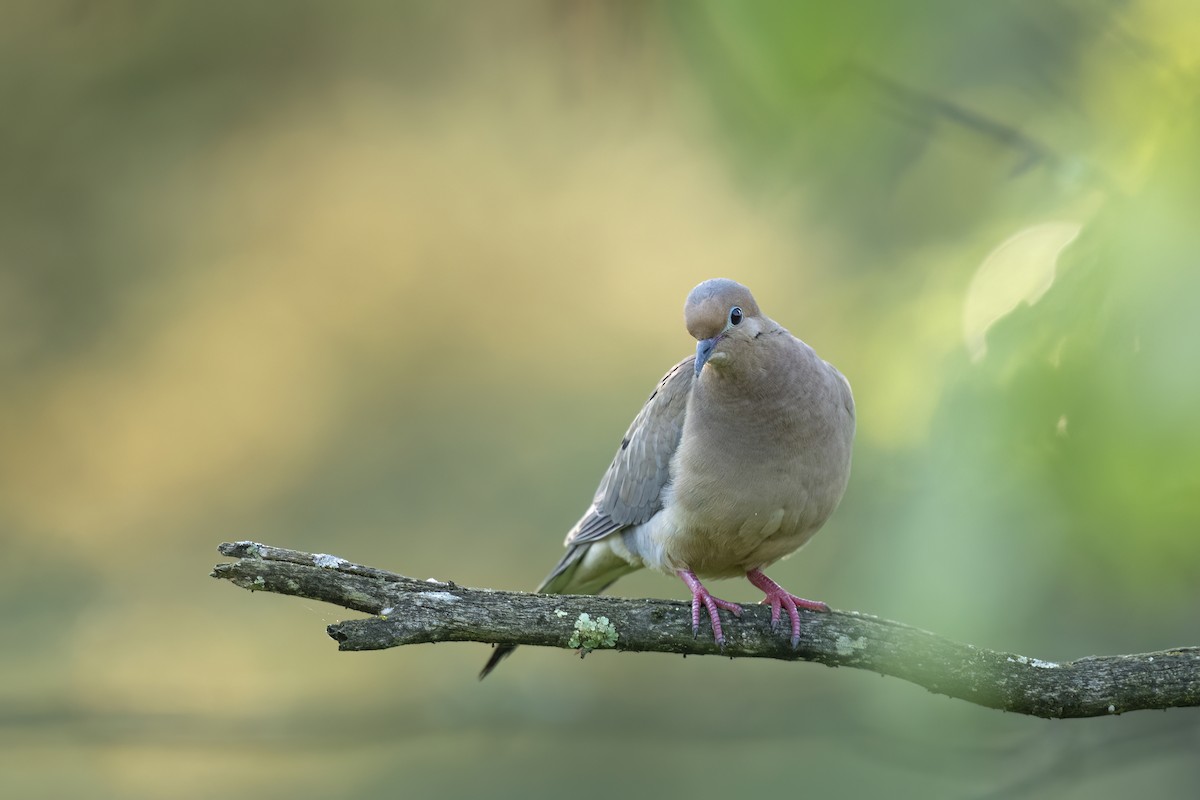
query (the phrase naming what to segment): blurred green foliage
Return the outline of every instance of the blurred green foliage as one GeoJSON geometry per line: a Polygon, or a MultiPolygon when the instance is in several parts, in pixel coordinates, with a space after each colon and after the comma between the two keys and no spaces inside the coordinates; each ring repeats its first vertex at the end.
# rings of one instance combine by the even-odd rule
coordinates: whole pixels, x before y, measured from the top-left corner
{"type": "MultiPolygon", "coordinates": [[[[1056,660],[1199,643],[1200,487],[1200,274],[1196,262],[1200,124],[1195,95],[1200,19],[1186,0],[861,3],[544,3],[8,3],[0,17],[0,528],[4,533],[0,674],[0,791],[14,797],[374,796],[382,790],[531,796],[803,791],[841,796],[1124,797],[1136,792],[1195,793],[1198,715],[1192,709],[1056,725],[994,713],[871,676],[804,665],[523,651],[483,684],[473,682],[486,648],[458,646],[339,656],[321,632],[340,610],[238,592],[204,577],[219,540],[252,538],[472,585],[531,588],[552,564],[629,420],[664,370],[691,349],[679,309],[692,284],[722,274],[752,286],[765,310],[839,366],[855,386],[860,425],[851,490],[825,532],[771,574],[797,592],[986,646],[1056,660]]],[[[682,596],[673,579],[640,573],[614,587],[624,595],[682,596]]]]}

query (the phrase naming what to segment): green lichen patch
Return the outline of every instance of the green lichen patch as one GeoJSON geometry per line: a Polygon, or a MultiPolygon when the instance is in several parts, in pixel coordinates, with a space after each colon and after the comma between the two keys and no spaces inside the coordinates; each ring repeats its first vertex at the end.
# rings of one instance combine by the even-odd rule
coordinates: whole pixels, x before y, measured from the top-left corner
{"type": "Polygon", "coordinates": [[[606,616],[600,616],[593,620],[588,613],[580,613],[574,624],[575,631],[571,636],[568,642],[568,646],[580,650],[585,653],[595,649],[611,648],[615,646],[619,636],[615,628],[606,616]]]}
{"type": "Polygon", "coordinates": [[[241,557],[246,558],[262,558],[262,549],[265,545],[248,540],[235,542],[235,545],[243,549],[241,557]]]}

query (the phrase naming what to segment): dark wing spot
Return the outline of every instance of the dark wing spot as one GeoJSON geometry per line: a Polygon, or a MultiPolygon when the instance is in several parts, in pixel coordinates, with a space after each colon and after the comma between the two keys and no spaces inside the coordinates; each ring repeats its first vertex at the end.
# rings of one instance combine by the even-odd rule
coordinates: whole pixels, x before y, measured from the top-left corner
{"type": "Polygon", "coordinates": [[[630,442],[631,441],[627,438],[623,438],[621,445],[621,450],[625,450],[628,446],[630,442]]]}

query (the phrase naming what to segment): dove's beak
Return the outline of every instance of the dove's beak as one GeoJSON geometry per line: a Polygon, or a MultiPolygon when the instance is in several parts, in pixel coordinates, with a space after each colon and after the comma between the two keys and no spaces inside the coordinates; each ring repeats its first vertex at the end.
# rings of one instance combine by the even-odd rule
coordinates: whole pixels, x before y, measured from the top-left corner
{"type": "Polygon", "coordinates": [[[698,377],[701,371],[712,355],[716,344],[723,338],[723,334],[711,338],[698,341],[695,362],[695,375],[698,377]]]}

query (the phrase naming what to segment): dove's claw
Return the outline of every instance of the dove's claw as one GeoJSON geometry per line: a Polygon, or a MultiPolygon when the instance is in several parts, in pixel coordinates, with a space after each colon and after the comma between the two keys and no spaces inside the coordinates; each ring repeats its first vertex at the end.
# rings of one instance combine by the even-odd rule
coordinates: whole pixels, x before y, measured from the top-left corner
{"type": "Polygon", "coordinates": [[[719,608],[730,612],[737,616],[741,616],[742,610],[740,605],[712,596],[691,570],[680,570],[676,573],[684,582],[692,593],[692,628],[694,637],[698,635],[700,620],[700,608],[702,603],[707,611],[713,631],[714,639],[717,645],[722,648],[726,644],[718,612],[719,608]]]}
{"type": "Polygon", "coordinates": [[[746,573],[748,580],[767,595],[761,602],[771,606],[771,629],[777,631],[781,616],[781,610],[786,608],[791,622],[791,635],[790,639],[793,649],[798,647],[800,639],[800,620],[798,608],[821,612],[829,612],[829,606],[822,602],[809,600],[792,595],[758,569],[746,573]]]}

